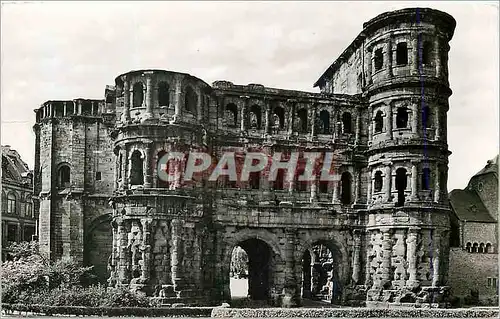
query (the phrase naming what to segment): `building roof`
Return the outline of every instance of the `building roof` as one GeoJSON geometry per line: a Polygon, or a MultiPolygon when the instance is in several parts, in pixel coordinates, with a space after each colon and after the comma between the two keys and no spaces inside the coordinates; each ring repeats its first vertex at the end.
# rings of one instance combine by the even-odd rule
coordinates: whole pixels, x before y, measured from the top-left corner
{"type": "Polygon", "coordinates": [[[488,160],[486,166],[474,175],[475,176],[483,175],[486,174],[493,173],[498,176],[498,163],[499,155],[496,156],[496,157],[491,160],[488,160]]]}
{"type": "Polygon", "coordinates": [[[489,213],[487,209],[479,197],[474,191],[456,189],[451,191],[449,195],[449,199],[453,210],[458,218],[463,221],[490,222],[496,222],[489,213]]]}
{"type": "Polygon", "coordinates": [[[32,184],[32,172],[29,168],[27,164],[22,160],[18,152],[9,147],[11,146],[7,145],[2,147],[2,182],[6,182],[28,186],[32,184]]]}

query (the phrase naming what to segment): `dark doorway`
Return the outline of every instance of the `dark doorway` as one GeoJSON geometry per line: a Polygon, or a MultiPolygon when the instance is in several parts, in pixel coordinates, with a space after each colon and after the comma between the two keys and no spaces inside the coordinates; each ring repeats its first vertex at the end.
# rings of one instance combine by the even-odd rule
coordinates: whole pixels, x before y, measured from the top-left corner
{"type": "MultiPolygon", "coordinates": [[[[248,290],[247,297],[252,301],[268,301],[270,297],[272,254],[270,246],[263,241],[255,238],[252,238],[239,243],[232,253],[232,257],[235,257],[235,252],[242,254],[238,247],[242,249],[246,255],[246,257],[240,256],[242,258],[246,258],[247,262],[246,270],[245,267],[240,260],[239,266],[232,269],[237,271],[236,275],[233,271],[233,275],[240,279],[247,279],[248,285],[248,290]]],[[[238,294],[241,300],[241,290],[238,294]]],[[[231,262],[236,261],[232,258],[231,262]]]]}

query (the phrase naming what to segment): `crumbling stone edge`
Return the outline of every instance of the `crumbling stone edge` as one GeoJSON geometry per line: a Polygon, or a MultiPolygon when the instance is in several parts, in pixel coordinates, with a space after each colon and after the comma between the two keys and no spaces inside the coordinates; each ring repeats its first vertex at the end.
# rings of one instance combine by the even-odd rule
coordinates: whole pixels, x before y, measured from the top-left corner
{"type": "Polygon", "coordinates": [[[353,308],[348,309],[332,308],[263,308],[259,309],[241,308],[237,309],[224,307],[215,307],[212,312],[211,317],[216,318],[307,318],[401,318],[499,318],[499,309],[468,309],[464,308],[458,309],[399,309],[395,308],[387,309],[353,308]]]}

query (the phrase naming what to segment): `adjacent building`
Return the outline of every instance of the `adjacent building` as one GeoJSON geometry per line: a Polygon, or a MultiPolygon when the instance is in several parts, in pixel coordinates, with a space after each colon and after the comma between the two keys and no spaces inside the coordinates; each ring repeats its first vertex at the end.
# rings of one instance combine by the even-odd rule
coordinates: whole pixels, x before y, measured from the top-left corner
{"type": "Polygon", "coordinates": [[[484,168],[474,175],[470,180],[466,188],[462,190],[456,189],[449,193],[450,202],[453,212],[451,220],[452,230],[451,242],[449,284],[452,288],[453,295],[459,297],[470,297],[476,293],[482,302],[498,303],[498,276],[499,272],[498,263],[498,155],[493,159],[488,161],[484,168]]]}
{"type": "Polygon", "coordinates": [[[6,260],[8,253],[8,247],[11,243],[25,241],[31,241],[36,234],[37,216],[34,211],[32,198],[33,190],[33,173],[17,152],[8,146],[2,146],[2,174],[1,178],[2,182],[2,213],[1,217],[2,223],[2,260],[6,260]]]}

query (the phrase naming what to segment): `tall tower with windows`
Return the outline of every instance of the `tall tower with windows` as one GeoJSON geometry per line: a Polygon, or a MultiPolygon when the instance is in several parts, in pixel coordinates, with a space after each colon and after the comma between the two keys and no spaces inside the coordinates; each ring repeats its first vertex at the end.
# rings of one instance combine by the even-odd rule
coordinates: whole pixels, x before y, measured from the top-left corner
{"type": "Polygon", "coordinates": [[[107,108],[105,101],[88,99],[48,101],[35,111],[36,119],[34,130],[36,137],[34,183],[35,210],[39,210],[39,239],[41,251],[53,260],[65,257],[71,257],[80,263],[93,264],[99,270],[106,270],[106,262],[111,246],[105,235],[109,230],[109,224],[101,216],[103,211],[106,211],[108,195],[113,189],[112,179],[114,172],[111,159],[112,151],[109,141],[109,131],[114,116],[107,108]]]}
{"type": "Polygon", "coordinates": [[[112,285],[123,285],[153,294],[155,288],[164,288],[166,300],[175,300],[181,297],[192,301],[203,296],[204,281],[202,252],[209,250],[204,230],[209,223],[204,212],[204,185],[199,175],[194,177],[191,182],[184,183],[183,175],[185,171],[187,156],[180,156],[168,161],[163,158],[166,154],[178,153],[187,155],[191,151],[202,151],[206,145],[206,132],[216,120],[209,117],[209,98],[211,87],[203,81],[187,74],[160,70],[139,70],[125,73],[116,78],[112,101],[116,114],[116,122],[112,133],[115,159],[115,192],[112,198],[112,227],[114,247],[109,260],[111,272],[108,282],[112,285]],[[171,178],[166,180],[166,174],[171,178]]]}
{"type": "Polygon", "coordinates": [[[363,108],[363,130],[367,135],[367,142],[358,146],[358,150],[365,155],[367,165],[361,188],[367,199],[362,240],[364,251],[360,256],[365,265],[356,287],[358,294],[366,295],[366,304],[418,302],[442,303],[446,290],[449,245],[450,209],[447,198],[448,147],[447,142],[446,116],[448,109],[448,99],[451,94],[448,79],[448,60],[449,42],[452,38],[456,24],[454,18],[443,12],[426,8],[410,8],[380,14],[363,25],[363,30],[323,74],[316,83],[324,93],[337,94],[360,94],[367,106],[363,108]]]}
{"type": "Polygon", "coordinates": [[[448,150],[446,132],[446,114],[448,110],[448,99],[451,94],[449,86],[447,65],[449,46],[455,27],[455,20],[447,14],[432,9],[405,9],[381,15],[364,24],[365,42],[365,57],[364,72],[366,80],[364,91],[369,104],[369,115],[368,170],[370,174],[368,186],[368,218],[366,228],[367,254],[367,270],[366,274],[367,302],[441,302],[446,290],[449,245],[448,240],[450,210],[447,199],[448,150]]]}

